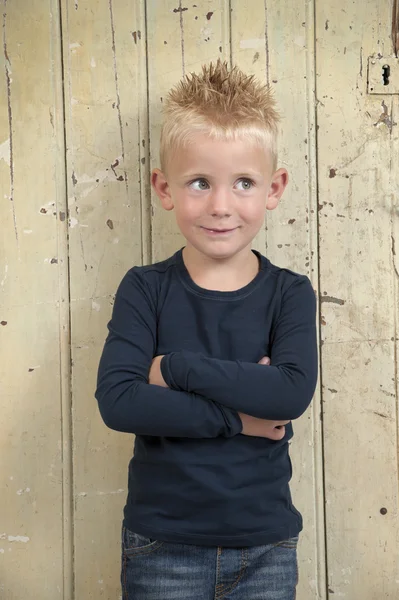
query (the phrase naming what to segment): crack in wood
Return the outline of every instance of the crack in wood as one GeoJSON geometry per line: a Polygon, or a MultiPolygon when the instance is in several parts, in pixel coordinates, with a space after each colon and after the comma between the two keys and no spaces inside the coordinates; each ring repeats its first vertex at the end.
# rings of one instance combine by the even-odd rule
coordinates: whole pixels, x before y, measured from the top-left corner
{"type": "Polygon", "coordinates": [[[396,57],[398,57],[399,49],[399,0],[394,0],[393,4],[392,21],[392,36],[393,50],[396,57]]]}
{"type": "MultiPolygon", "coordinates": [[[[116,53],[115,36],[115,32],[113,12],[113,5],[112,0],[109,0],[109,6],[111,26],[112,44],[113,59],[114,75],[116,92],[117,100],[116,107],[118,112],[118,116],[120,136],[123,162],[125,167],[125,151],[123,129],[121,112],[120,105],[120,98],[118,77],[117,66],[116,53]]],[[[126,192],[128,195],[128,181],[127,172],[124,167],[124,176],[125,182],[126,192]]]]}
{"type": "Polygon", "coordinates": [[[9,199],[12,204],[12,209],[14,229],[17,245],[19,242],[14,197],[14,168],[13,145],[12,113],[11,96],[11,85],[10,68],[11,64],[9,58],[7,50],[6,28],[7,6],[7,0],[4,0],[3,27],[3,47],[5,62],[5,70],[7,90],[8,123],[9,123],[10,165],[10,194],[9,199]]]}

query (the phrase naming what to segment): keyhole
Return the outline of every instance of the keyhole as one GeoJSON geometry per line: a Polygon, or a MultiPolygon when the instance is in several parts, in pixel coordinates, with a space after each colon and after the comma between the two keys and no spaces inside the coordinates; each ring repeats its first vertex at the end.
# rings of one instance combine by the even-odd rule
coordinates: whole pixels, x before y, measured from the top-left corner
{"type": "Polygon", "coordinates": [[[382,69],[383,85],[389,85],[390,69],[389,65],[384,65],[382,69]]]}

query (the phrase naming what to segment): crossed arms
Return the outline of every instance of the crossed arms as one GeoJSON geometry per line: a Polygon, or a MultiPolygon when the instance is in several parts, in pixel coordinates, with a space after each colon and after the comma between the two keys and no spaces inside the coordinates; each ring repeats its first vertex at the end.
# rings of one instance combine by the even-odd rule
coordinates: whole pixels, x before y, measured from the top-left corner
{"type": "Polygon", "coordinates": [[[153,359],[156,354],[156,311],[146,283],[136,269],[131,269],[122,281],[117,292],[108,335],[99,365],[96,395],[103,420],[111,429],[143,435],[202,438],[222,436],[231,437],[242,431],[242,423],[238,413],[244,413],[257,418],[272,420],[294,420],[304,413],[312,398],[317,380],[317,354],[315,316],[316,304],[314,293],[308,278],[297,278],[285,293],[280,314],[275,325],[271,345],[271,366],[239,361],[213,359],[200,354],[185,351],[173,352],[163,357],[160,366],[163,378],[168,387],[149,385],[148,378],[153,359]]]}

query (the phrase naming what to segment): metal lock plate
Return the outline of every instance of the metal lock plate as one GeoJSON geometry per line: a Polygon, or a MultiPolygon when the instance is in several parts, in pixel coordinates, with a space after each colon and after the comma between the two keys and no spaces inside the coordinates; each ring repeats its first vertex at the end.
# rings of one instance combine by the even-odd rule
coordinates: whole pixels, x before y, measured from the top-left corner
{"type": "Polygon", "coordinates": [[[379,58],[370,57],[368,61],[368,94],[399,94],[399,58],[389,56],[391,57],[377,57],[379,58]]]}

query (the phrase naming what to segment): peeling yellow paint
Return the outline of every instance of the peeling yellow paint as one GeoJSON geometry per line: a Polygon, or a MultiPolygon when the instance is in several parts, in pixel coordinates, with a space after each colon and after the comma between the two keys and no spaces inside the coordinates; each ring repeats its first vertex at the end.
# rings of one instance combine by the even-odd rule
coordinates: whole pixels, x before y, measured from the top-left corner
{"type": "Polygon", "coordinates": [[[295,424],[296,435],[290,447],[294,468],[292,486],[295,503],[305,516],[299,549],[300,577],[297,600],[398,598],[399,554],[397,436],[399,285],[399,220],[397,162],[399,109],[396,97],[367,94],[367,58],[394,50],[398,3],[367,0],[332,4],[305,0],[203,3],[196,7],[154,2],[101,2],[50,0],[50,7],[38,0],[27,3],[5,2],[2,15],[4,67],[0,87],[4,117],[0,125],[0,217],[2,236],[0,252],[0,366],[2,431],[0,456],[8,467],[0,469],[0,519],[9,533],[0,533],[4,580],[0,585],[1,597],[49,600],[91,599],[95,588],[105,600],[119,597],[119,534],[126,489],[126,469],[132,446],[132,438],[105,430],[93,399],[97,366],[117,285],[129,267],[166,258],[184,243],[171,215],[163,212],[149,185],[150,170],[158,165],[161,100],[184,73],[199,69],[202,62],[222,56],[272,85],[283,117],[279,164],[289,169],[291,180],[284,201],[268,219],[253,244],[275,263],[309,275],[321,304],[321,380],[311,410],[295,424]],[[60,23],[64,53],[61,62],[60,23]]]}

